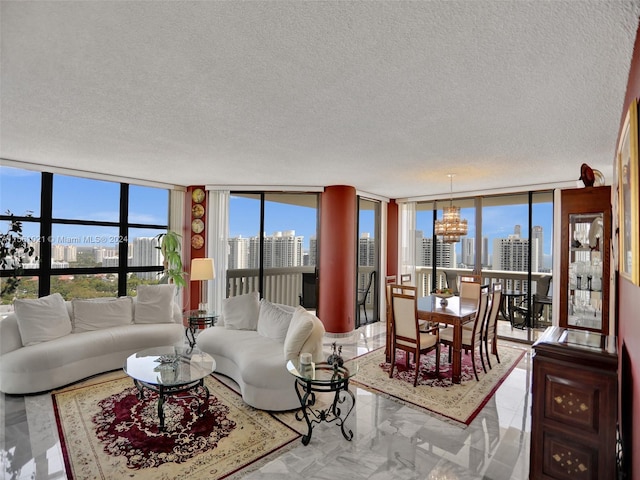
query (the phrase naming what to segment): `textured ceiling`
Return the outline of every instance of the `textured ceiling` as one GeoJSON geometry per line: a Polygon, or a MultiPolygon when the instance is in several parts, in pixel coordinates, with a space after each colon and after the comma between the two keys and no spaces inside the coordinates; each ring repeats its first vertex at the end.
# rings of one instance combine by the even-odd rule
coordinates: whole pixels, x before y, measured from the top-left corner
{"type": "Polygon", "coordinates": [[[230,2],[206,1],[136,2],[19,2],[1,1],[0,157],[8,159],[176,184],[325,186],[346,185],[384,197],[399,198],[449,193],[448,173],[455,173],[454,192],[576,181],[583,161],[604,172],[609,182],[640,8],[637,1],[556,1],[230,2]]]}

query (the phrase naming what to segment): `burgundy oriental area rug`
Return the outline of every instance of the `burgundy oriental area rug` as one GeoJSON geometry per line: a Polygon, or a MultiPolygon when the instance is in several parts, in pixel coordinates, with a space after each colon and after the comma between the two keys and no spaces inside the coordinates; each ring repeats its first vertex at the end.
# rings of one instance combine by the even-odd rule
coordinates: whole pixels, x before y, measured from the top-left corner
{"type": "Polygon", "coordinates": [[[93,382],[88,385],[71,387],[53,393],[53,400],[68,478],[76,479],[107,479],[120,478],[155,479],[202,478],[212,479],[235,478],[262,465],[294,444],[300,434],[266,412],[253,409],[245,404],[237,393],[213,377],[207,377],[206,382],[211,394],[207,405],[202,410],[202,417],[198,412],[199,399],[186,395],[169,397],[164,406],[166,431],[159,431],[157,397],[148,393],[145,400],[139,400],[131,378],[119,378],[93,382]]]}
{"type": "Polygon", "coordinates": [[[421,357],[421,365],[417,387],[413,387],[415,367],[412,362],[408,371],[405,365],[405,352],[397,350],[393,379],[389,378],[390,364],[385,361],[384,347],[358,357],[359,370],[351,383],[416,408],[426,410],[467,425],[475,418],[524,355],[525,349],[499,345],[500,364],[491,356],[492,369],[487,368],[487,374],[482,369],[479,355],[476,350],[476,365],[479,369],[477,382],[473,373],[471,356],[462,352],[462,384],[453,384],[451,380],[451,369],[448,360],[448,351],[445,347],[441,350],[440,375],[435,374],[435,350],[421,357]]]}

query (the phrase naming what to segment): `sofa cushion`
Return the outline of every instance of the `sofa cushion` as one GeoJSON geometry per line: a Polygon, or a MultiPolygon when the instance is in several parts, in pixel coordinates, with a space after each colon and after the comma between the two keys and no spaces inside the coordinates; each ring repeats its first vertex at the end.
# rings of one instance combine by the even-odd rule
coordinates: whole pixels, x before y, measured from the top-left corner
{"type": "Polygon", "coordinates": [[[131,297],[114,298],[78,299],[72,300],[73,310],[73,317],[72,321],[73,329],[73,333],[77,333],[98,330],[110,327],[131,324],[133,319],[133,301],[131,297]]]}
{"type": "Polygon", "coordinates": [[[222,312],[224,320],[224,324],[226,328],[234,330],[257,330],[257,326],[259,314],[259,309],[260,305],[258,292],[251,293],[228,298],[222,300],[222,312]]]}
{"type": "Polygon", "coordinates": [[[284,342],[284,356],[286,360],[293,360],[299,357],[302,348],[314,327],[314,315],[309,312],[300,306],[296,308],[290,323],[284,342]]]}
{"type": "Polygon", "coordinates": [[[289,308],[283,305],[277,305],[270,302],[263,298],[260,302],[257,329],[257,333],[263,336],[283,343],[287,334],[292,317],[295,310],[293,307],[289,308]]]}
{"type": "Polygon", "coordinates": [[[137,288],[137,298],[135,303],[134,316],[134,323],[139,324],[174,323],[173,310],[173,302],[175,295],[175,285],[171,284],[161,284],[157,285],[139,285],[137,288]]]}
{"type": "Polygon", "coordinates": [[[29,346],[48,341],[67,335],[72,332],[72,326],[64,299],[59,293],[57,293],[37,299],[17,299],[13,302],[23,346],[29,346]]]}

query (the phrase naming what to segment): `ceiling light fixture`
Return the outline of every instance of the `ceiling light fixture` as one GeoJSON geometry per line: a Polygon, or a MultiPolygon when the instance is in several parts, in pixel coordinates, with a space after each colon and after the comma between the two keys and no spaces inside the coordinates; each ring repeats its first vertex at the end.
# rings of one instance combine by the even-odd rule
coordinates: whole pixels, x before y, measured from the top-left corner
{"type": "Polygon", "coordinates": [[[442,237],[442,241],[445,243],[455,243],[459,241],[461,236],[466,236],[468,229],[468,224],[466,219],[460,219],[460,208],[453,206],[452,197],[452,182],[455,174],[448,174],[450,181],[450,207],[443,207],[443,216],[442,220],[436,220],[435,225],[435,234],[442,237]]]}

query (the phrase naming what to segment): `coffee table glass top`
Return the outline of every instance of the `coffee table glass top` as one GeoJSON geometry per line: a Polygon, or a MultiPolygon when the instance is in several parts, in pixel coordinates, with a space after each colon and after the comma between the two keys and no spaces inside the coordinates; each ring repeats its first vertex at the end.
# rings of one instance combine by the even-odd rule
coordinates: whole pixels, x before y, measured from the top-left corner
{"type": "Polygon", "coordinates": [[[347,380],[354,376],[358,371],[359,366],[357,360],[350,360],[345,362],[343,366],[336,369],[331,365],[325,362],[320,363],[302,364],[290,360],[287,363],[287,369],[291,374],[300,379],[318,385],[324,384],[329,385],[347,380]]]}
{"type": "Polygon", "coordinates": [[[138,381],[151,385],[174,386],[185,385],[199,380],[214,372],[216,365],[215,360],[208,354],[196,349],[188,349],[183,347],[165,346],[147,349],[136,353],[128,357],[123,367],[126,374],[138,381]]]}

